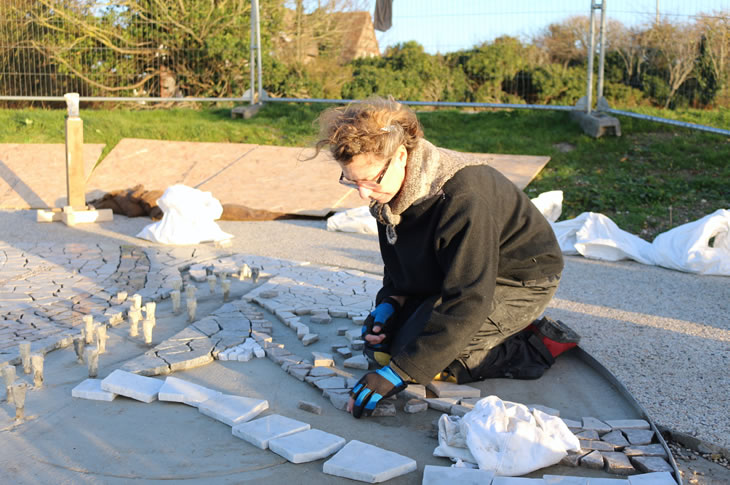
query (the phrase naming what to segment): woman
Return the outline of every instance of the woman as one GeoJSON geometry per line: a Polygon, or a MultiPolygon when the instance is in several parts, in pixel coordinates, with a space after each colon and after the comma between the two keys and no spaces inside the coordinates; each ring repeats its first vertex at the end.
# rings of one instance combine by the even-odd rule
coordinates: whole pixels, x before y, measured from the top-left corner
{"type": "Polygon", "coordinates": [[[371,212],[377,220],[381,253],[384,263],[383,287],[376,296],[376,306],[363,327],[367,356],[384,367],[365,375],[353,389],[349,409],[355,417],[371,413],[379,400],[403,390],[409,382],[429,383],[434,378],[462,383],[493,377],[537,378],[554,362],[554,357],[577,344],[578,336],[564,325],[546,318],[537,321],[556,291],[563,265],[561,252],[551,227],[525,194],[482,159],[436,147],[425,140],[415,113],[391,99],[373,98],[362,102],[325,111],[319,118],[320,130],[317,152],[327,146],[342,169],[340,183],[356,188],[362,198],[370,201],[371,212]]]}

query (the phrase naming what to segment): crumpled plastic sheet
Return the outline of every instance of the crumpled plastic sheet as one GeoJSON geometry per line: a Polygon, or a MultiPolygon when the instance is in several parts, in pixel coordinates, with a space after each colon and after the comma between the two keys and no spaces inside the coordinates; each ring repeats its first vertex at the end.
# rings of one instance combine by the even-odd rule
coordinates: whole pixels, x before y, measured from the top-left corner
{"type": "Polygon", "coordinates": [[[189,245],[209,241],[220,241],[230,239],[234,236],[224,232],[215,221],[221,217],[223,210],[221,203],[208,192],[204,192],[181,184],[177,184],[167,188],[163,194],[156,202],[164,214],[161,220],[144,227],[137,237],[162,244],[189,245]]]}
{"type": "MultiPolygon", "coordinates": [[[[652,243],[621,229],[608,217],[600,213],[585,212],[573,219],[557,222],[562,210],[563,192],[558,190],[543,193],[531,200],[551,224],[563,254],[570,255],[582,255],[587,258],[608,261],[629,259],[648,265],[654,265],[695,274],[730,276],[730,209],[720,209],[696,221],[676,227],[657,236],[652,243]]],[[[367,207],[359,207],[332,215],[327,222],[327,230],[371,234],[377,234],[377,225],[367,207]]]]}

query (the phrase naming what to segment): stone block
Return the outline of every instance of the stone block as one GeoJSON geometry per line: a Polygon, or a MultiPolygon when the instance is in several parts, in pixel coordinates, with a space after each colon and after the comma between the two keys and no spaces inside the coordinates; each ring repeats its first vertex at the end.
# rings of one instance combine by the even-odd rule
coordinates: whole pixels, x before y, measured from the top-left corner
{"type": "Polygon", "coordinates": [[[626,447],[623,451],[627,456],[650,456],[666,458],[667,457],[667,453],[664,447],[661,444],[657,443],[656,444],[633,446],[626,447]]]}
{"type": "Polygon", "coordinates": [[[609,473],[620,475],[631,475],[637,473],[627,456],[620,452],[605,452],[603,453],[605,464],[605,470],[609,473]]]}
{"type": "Polygon", "coordinates": [[[234,426],[238,424],[254,418],[269,407],[268,401],[248,397],[236,396],[222,394],[203,402],[198,405],[198,410],[202,413],[226,424],[230,426],[234,426]]]}
{"type": "Polygon", "coordinates": [[[580,466],[591,469],[602,469],[604,466],[604,459],[602,455],[599,451],[592,451],[586,455],[581,458],[579,462],[580,466]]]}
{"type": "Polygon", "coordinates": [[[165,375],[170,373],[170,368],[169,364],[152,353],[146,353],[122,365],[120,369],[126,371],[143,376],[165,375]]]}
{"type": "Polygon", "coordinates": [[[267,449],[271,440],[308,430],[310,429],[310,424],[280,415],[274,414],[250,421],[242,423],[232,427],[232,434],[262,449],[267,449]]]}
{"type": "Polygon", "coordinates": [[[333,376],[337,374],[333,367],[329,366],[318,366],[315,364],[310,370],[309,375],[313,377],[326,377],[333,376]]]}
{"type": "Polygon", "coordinates": [[[347,387],[346,378],[339,376],[330,376],[316,381],[314,384],[316,387],[322,390],[329,389],[346,389],[347,387]]]}
{"type": "Polygon", "coordinates": [[[436,381],[432,381],[428,386],[436,395],[439,398],[459,398],[480,397],[481,392],[478,388],[446,382],[436,381]]]}
{"type": "Polygon", "coordinates": [[[428,409],[428,403],[425,401],[417,399],[409,399],[404,406],[404,410],[406,413],[413,414],[423,412],[428,409]]]}
{"type": "Polygon", "coordinates": [[[404,396],[410,399],[417,399],[422,400],[426,399],[426,390],[425,386],[418,384],[409,384],[408,386],[402,393],[404,396]]]}
{"type": "Polygon", "coordinates": [[[586,430],[575,434],[576,437],[580,439],[587,440],[600,440],[600,436],[598,434],[595,430],[586,430]]]}
{"type": "Polygon", "coordinates": [[[575,467],[579,466],[580,460],[584,455],[583,453],[576,453],[568,450],[568,454],[564,457],[563,457],[559,463],[561,465],[575,467]]]}
{"type": "Polygon", "coordinates": [[[355,351],[359,351],[363,350],[365,345],[365,341],[360,339],[356,339],[351,341],[350,347],[355,351]]]}
{"type": "Polygon", "coordinates": [[[340,336],[344,336],[349,329],[349,327],[338,327],[337,330],[337,335],[340,336]]]}
{"type": "Polygon", "coordinates": [[[594,430],[600,434],[608,433],[612,430],[611,426],[596,418],[592,417],[582,417],[582,428],[585,430],[594,430]]]}
{"type": "Polygon", "coordinates": [[[646,445],[650,444],[653,440],[654,436],[654,432],[652,430],[634,429],[626,429],[622,431],[631,445],[646,445]]]}
{"type": "Polygon", "coordinates": [[[536,409],[542,412],[551,416],[560,417],[560,411],[556,409],[543,405],[539,404],[531,404],[527,405],[528,409],[532,412],[536,409]]]}
{"type": "Polygon", "coordinates": [[[426,401],[431,408],[441,412],[448,413],[450,412],[452,406],[458,404],[459,399],[455,398],[427,398],[426,401]]]}
{"type": "Polygon", "coordinates": [[[417,470],[417,465],[416,461],[405,456],[370,445],[353,439],[334,456],[323,464],[323,472],[332,475],[370,483],[378,483],[417,470]]]}
{"type": "Polygon", "coordinates": [[[160,388],[157,398],[161,401],[180,402],[192,406],[196,406],[205,401],[221,394],[219,391],[212,390],[207,388],[172,376],[168,376],[160,388]]]}
{"type": "Polygon", "coordinates": [[[619,449],[621,449],[630,444],[619,430],[614,430],[602,436],[601,440],[610,444],[614,446],[619,449]]]}
{"type": "Polygon", "coordinates": [[[670,472],[656,472],[654,473],[649,473],[631,476],[628,479],[630,485],[676,485],[677,483],[670,472]]]}
{"type": "Polygon", "coordinates": [[[608,443],[602,441],[596,440],[587,440],[579,439],[579,442],[582,449],[588,451],[597,450],[603,452],[611,452],[615,451],[614,446],[608,443]]]}
{"type": "Polygon", "coordinates": [[[330,354],[318,352],[312,352],[314,367],[330,367],[334,366],[334,361],[332,355],[330,354]]]}
{"type": "Polygon", "coordinates": [[[635,456],[630,459],[631,463],[640,471],[643,473],[662,472],[672,472],[673,469],[669,463],[663,458],[656,456],[635,456]]]}
{"type": "Polygon", "coordinates": [[[369,366],[369,363],[367,359],[364,355],[356,355],[345,360],[343,364],[345,368],[350,368],[364,370],[368,370],[369,366]]]}
{"type": "Polygon", "coordinates": [[[83,381],[72,389],[72,397],[92,400],[105,401],[110,401],[114,400],[117,394],[103,390],[101,387],[101,379],[91,379],[91,378],[83,381]]]}
{"type": "Polygon", "coordinates": [[[320,313],[320,314],[311,315],[310,318],[310,322],[314,323],[315,324],[328,324],[332,322],[332,319],[329,314],[324,313],[320,313]]]}
{"type": "Polygon", "coordinates": [[[310,345],[316,342],[320,339],[318,334],[307,333],[309,334],[304,335],[301,340],[303,345],[306,346],[310,345]]]}
{"type": "Polygon", "coordinates": [[[106,391],[144,402],[149,403],[157,399],[158,392],[163,384],[163,381],[149,377],[145,377],[118,369],[101,381],[101,388],[106,391]]]}
{"type": "Polygon", "coordinates": [[[581,422],[565,418],[561,418],[568,428],[576,429],[581,428],[582,430],[582,424],[581,422]]]}
{"type": "Polygon", "coordinates": [[[330,400],[331,404],[337,409],[342,411],[346,411],[348,403],[350,399],[349,392],[346,391],[342,392],[338,392],[341,390],[325,390],[323,393],[324,397],[330,400]]]}
{"type": "Polygon", "coordinates": [[[372,417],[392,417],[396,416],[396,408],[394,402],[386,399],[381,399],[378,403],[372,413],[372,417]]]}
{"type": "Polygon", "coordinates": [[[494,476],[493,472],[477,469],[451,467],[426,465],[424,469],[422,485],[442,485],[446,484],[463,485],[482,485],[491,483],[494,476]]]}
{"type": "Polygon", "coordinates": [[[318,415],[322,415],[322,410],[321,406],[311,402],[305,401],[300,400],[297,405],[298,408],[311,413],[318,415]]]}
{"type": "Polygon", "coordinates": [[[287,372],[294,377],[303,382],[308,375],[311,367],[309,366],[297,365],[293,365],[288,367],[287,372]]]}
{"type": "Polygon", "coordinates": [[[622,420],[606,420],[605,422],[614,429],[650,429],[650,424],[646,421],[642,419],[626,419],[622,420]]]}
{"type": "Polygon", "coordinates": [[[362,332],[360,328],[354,328],[347,331],[346,330],[345,336],[350,343],[351,343],[355,340],[361,340],[362,334],[362,332]]]}
{"type": "Polygon", "coordinates": [[[341,347],[335,349],[335,352],[342,357],[346,359],[348,359],[352,356],[352,352],[349,347],[341,347]]]}
{"type": "Polygon", "coordinates": [[[293,463],[304,463],[324,458],[340,450],[345,444],[346,440],[339,436],[316,429],[310,429],[298,433],[270,440],[269,445],[270,450],[278,454],[293,463]]]}

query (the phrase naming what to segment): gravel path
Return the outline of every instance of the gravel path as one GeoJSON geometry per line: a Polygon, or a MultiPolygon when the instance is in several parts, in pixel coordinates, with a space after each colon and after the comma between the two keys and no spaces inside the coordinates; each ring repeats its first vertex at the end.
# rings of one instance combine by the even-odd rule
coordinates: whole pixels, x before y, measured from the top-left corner
{"type": "MultiPolygon", "coordinates": [[[[582,346],[602,362],[625,384],[658,424],[720,446],[730,450],[730,320],[727,303],[730,295],[730,278],[692,275],[631,262],[609,263],[586,260],[580,257],[568,257],[561,286],[548,313],[572,326],[583,336],[582,346]]],[[[305,261],[380,273],[381,266],[376,237],[372,236],[326,232],[322,221],[278,221],[274,222],[222,222],[220,227],[236,236],[230,251],[305,261]]],[[[2,211],[0,215],[0,229],[7,244],[40,241],[59,243],[82,242],[86,244],[152,245],[133,236],[150,221],[116,216],[113,223],[82,225],[73,230],[60,223],[38,224],[32,212],[2,211]]]]}

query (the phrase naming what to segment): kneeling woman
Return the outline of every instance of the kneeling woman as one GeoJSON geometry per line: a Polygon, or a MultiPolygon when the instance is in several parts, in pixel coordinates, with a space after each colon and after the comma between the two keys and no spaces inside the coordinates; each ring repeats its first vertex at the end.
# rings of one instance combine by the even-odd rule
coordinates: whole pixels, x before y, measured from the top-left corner
{"type": "Polygon", "coordinates": [[[427,385],[433,378],[461,383],[493,377],[539,378],[558,354],[576,345],[579,337],[563,324],[545,317],[537,321],[557,289],[564,262],[551,226],[523,192],[482,159],[437,147],[425,140],[415,113],[393,100],[375,98],[326,111],[319,117],[320,133],[317,151],[327,146],[342,169],[340,183],[356,188],[363,199],[370,201],[370,211],[378,221],[379,243],[384,266],[383,286],[376,296],[376,306],[363,327],[367,356],[383,367],[364,376],[353,389],[349,408],[355,417],[371,413],[379,400],[403,390],[411,381],[427,385]]]}

